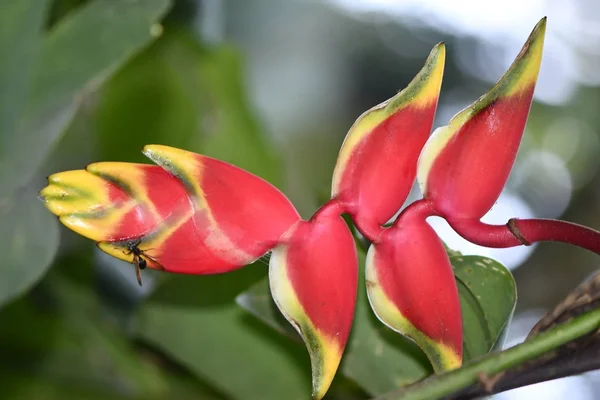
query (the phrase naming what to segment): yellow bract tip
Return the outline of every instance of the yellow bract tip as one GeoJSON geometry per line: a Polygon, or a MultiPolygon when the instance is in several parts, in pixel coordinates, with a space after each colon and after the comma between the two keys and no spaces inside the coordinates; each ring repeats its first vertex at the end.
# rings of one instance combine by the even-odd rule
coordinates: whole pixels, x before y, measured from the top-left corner
{"type": "Polygon", "coordinates": [[[493,105],[497,100],[514,96],[534,87],[536,83],[541,63],[546,26],[546,16],[538,22],[512,64],[506,72],[492,88],[473,103],[455,115],[446,126],[436,129],[427,142],[420,155],[418,163],[417,179],[423,193],[427,193],[427,178],[435,160],[451,139],[459,132],[460,128],[488,107],[493,105]]]}
{"type": "Polygon", "coordinates": [[[329,337],[315,329],[315,333],[318,338],[319,346],[315,349],[309,349],[311,360],[313,378],[313,398],[319,400],[323,398],[329,389],[338,369],[342,356],[343,351],[335,337],[329,337]]]}
{"type": "Polygon", "coordinates": [[[446,50],[444,42],[439,42],[432,50],[422,70],[411,83],[409,87],[414,84],[419,88],[414,100],[415,105],[423,107],[428,107],[433,101],[437,102],[441,86],[445,64],[446,50]]]}
{"type": "Polygon", "coordinates": [[[39,194],[48,210],[58,216],[69,214],[84,213],[88,213],[96,211],[101,208],[103,204],[109,202],[108,193],[106,182],[84,170],[73,170],[54,174],[48,177],[49,185],[41,190],[39,194]]]}

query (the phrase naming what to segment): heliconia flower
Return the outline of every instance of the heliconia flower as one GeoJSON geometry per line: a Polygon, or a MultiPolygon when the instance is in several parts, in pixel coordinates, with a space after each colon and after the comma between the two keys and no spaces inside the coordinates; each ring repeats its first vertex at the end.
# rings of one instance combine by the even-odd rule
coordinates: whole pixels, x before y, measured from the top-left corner
{"type": "Polygon", "coordinates": [[[430,133],[436,110],[445,62],[445,46],[440,42],[431,52],[423,68],[406,88],[390,99],[372,108],[361,115],[349,130],[339,153],[333,176],[332,189],[332,197],[344,204],[345,211],[352,215],[354,222],[364,235],[372,240],[381,230],[380,226],[388,221],[400,208],[408,195],[416,175],[416,164],[418,156],[430,133]]]}
{"type": "Polygon", "coordinates": [[[418,180],[425,197],[432,201],[437,212],[443,216],[458,219],[478,219],[486,213],[498,198],[512,168],[526,123],[541,62],[546,22],[545,17],[536,26],[516,59],[507,72],[490,91],[452,118],[448,125],[437,129],[427,142],[419,158],[418,169],[418,180]]]}
{"type": "Polygon", "coordinates": [[[377,242],[372,244],[368,252],[365,266],[368,297],[372,308],[380,320],[390,328],[412,339],[426,353],[436,372],[440,372],[460,367],[462,363],[462,324],[460,302],[454,274],[444,246],[434,231],[421,216],[406,213],[391,228],[385,229],[377,242]]]}
{"type": "Polygon", "coordinates": [[[161,166],[108,162],[91,164],[84,170],[62,172],[51,176],[47,187],[39,193],[47,206],[67,227],[98,242],[102,250],[118,258],[132,262],[134,257],[130,248],[132,243],[138,248],[150,267],[179,273],[202,274],[227,272],[251,263],[275,246],[281,236],[300,218],[293,206],[283,194],[267,182],[243,170],[218,160],[166,146],[152,145],[144,147],[144,153],[161,166]]]}
{"type": "Polygon", "coordinates": [[[311,361],[313,381],[313,398],[320,399],[325,395],[334,377],[346,345],[351,327],[356,303],[358,271],[357,256],[353,237],[342,217],[326,205],[309,220],[296,223],[284,236],[281,244],[276,247],[271,255],[269,277],[272,295],[280,311],[301,335],[308,349],[311,361]]]}

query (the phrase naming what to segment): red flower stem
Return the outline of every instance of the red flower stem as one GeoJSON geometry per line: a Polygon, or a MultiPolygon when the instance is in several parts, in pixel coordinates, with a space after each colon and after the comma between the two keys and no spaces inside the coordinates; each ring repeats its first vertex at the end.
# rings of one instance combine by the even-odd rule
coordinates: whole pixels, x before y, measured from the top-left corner
{"type": "Polygon", "coordinates": [[[313,215],[311,218],[311,221],[315,221],[318,218],[323,217],[328,218],[342,215],[345,211],[343,204],[335,198],[333,198],[320,207],[313,215]]]}
{"type": "MultiPolygon", "coordinates": [[[[430,216],[437,215],[430,200],[426,199],[421,199],[412,203],[403,210],[393,224],[395,226],[408,218],[412,218],[425,219],[430,216]]],[[[357,228],[365,238],[366,238],[371,242],[376,242],[385,229],[387,228],[374,222],[368,225],[362,225],[355,222],[357,228]]],[[[353,217],[354,222],[358,220],[353,217]]],[[[343,204],[339,206],[343,208],[343,204]]]]}
{"type": "Polygon", "coordinates": [[[472,243],[491,248],[503,248],[521,245],[530,245],[536,242],[545,241],[556,241],[578,246],[600,255],[600,232],[584,226],[560,220],[540,219],[519,219],[513,218],[505,225],[489,225],[477,220],[447,220],[451,227],[461,236],[472,243]]]}
{"type": "Polygon", "coordinates": [[[396,220],[393,225],[395,226],[402,223],[405,219],[410,218],[416,218],[424,220],[429,217],[438,215],[433,206],[432,202],[428,199],[422,198],[412,203],[403,210],[400,214],[396,220]]]}

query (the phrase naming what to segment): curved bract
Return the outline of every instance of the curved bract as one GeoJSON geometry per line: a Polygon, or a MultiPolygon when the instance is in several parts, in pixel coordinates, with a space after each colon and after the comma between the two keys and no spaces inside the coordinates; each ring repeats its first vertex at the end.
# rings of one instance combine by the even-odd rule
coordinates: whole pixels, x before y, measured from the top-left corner
{"type": "Polygon", "coordinates": [[[279,238],[299,217],[293,206],[285,196],[269,183],[243,170],[218,160],[166,146],[145,146],[144,153],[161,166],[107,162],[88,165],[87,170],[69,171],[51,175],[48,186],[39,193],[48,209],[59,217],[66,226],[98,242],[102,250],[118,258],[132,262],[134,257],[128,249],[133,241],[147,258],[151,267],[179,273],[203,274],[226,272],[249,264],[270,250],[277,242],[279,238]]]}
{"type": "Polygon", "coordinates": [[[298,222],[285,236],[281,244],[275,248],[271,256],[269,276],[272,295],[280,311],[301,335],[310,353],[313,378],[313,395],[315,399],[321,399],[329,388],[339,364],[347,342],[354,314],[357,290],[358,266],[354,240],[344,220],[338,215],[318,214],[309,221],[298,222]]]}
{"type": "Polygon", "coordinates": [[[436,110],[445,62],[445,45],[441,43],[434,47],[423,68],[406,88],[390,99],[370,109],[360,116],[350,129],[341,148],[333,175],[332,196],[344,204],[345,210],[352,215],[359,229],[372,240],[379,230],[379,226],[385,223],[399,210],[409,193],[415,179],[417,158],[430,133],[436,110]]]}
{"type": "Polygon", "coordinates": [[[394,330],[414,340],[426,354],[437,372],[443,371],[459,367],[462,362],[462,324],[460,303],[454,274],[444,247],[433,229],[420,217],[407,215],[400,223],[384,231],[377,243],[373,243],[368,252],[366,263],[366,283],[369,300],[374,311],[380,320],[394,330]]]}
{"type": "Polygon", "coordinates": [[[514,62],[506,73],[490,91],[452,118],[449,125],[437,129],[427,142],[419,158],[418,167],[418,180],[425,197],[431,200],[440,214],[457,218],[480,218],[488,211],[497,199],[506,181],[514,163],[528,116],[541,61],[546,22],[545,17],[537,25],[514,62]]]}

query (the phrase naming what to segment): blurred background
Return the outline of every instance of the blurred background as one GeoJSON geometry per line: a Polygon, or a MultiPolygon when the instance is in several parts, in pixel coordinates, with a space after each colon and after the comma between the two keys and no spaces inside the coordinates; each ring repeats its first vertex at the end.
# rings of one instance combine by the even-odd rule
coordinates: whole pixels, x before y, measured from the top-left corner
{"type": "MultiPolygon", "coordinates": [[[[0,99],[5,116],[23,109],[25,123],[1,125],[0,178],[0,268],[7,270],[0,287],[0,341],[0,399],[169,399],[301,399],[309,397],[309,362],[304,349],[253,318],[234,303],[236,295],[265,276],[266,268],[260,263],[224,277],[167,277],[144,272],[144,287],[138,288],[133,267],[101,254],[93,243],[63,228],[34,198],[49,174],[99,161],[146,162],[139,149],[145,144],[161,143],[210,155],[241,166],[271,181],[288,195],[304,217],[309,217],[327,196],[337,152],[350,125],[365,110],[389,98],[409,83],[437,41],[447,42],[447,59],[443,86],[434,128],[443,125],[457,112],[487,91],[508,67],[540,17],[548,16],[545,50],[534,102],[518,159],[504,193],[484,221],[502,224],[512,217],[561,218],[599,229],[600,221],[600,3],[592,0],[507,0],[491,3],[472,0],[330,0],[326,1],[224,0],[55,0],[51,1],[11,0],[0,6],[0,60],[12,60],[0,68],[0,92],[17,94],[0,99]],[[6,38],[6,32],[18,32],[23,20],[22,36],[6,38]]],[[[515,273],[519,298],[507,345],[520,342],[539,318],[598,267],[598,256],[560,243],[500,250],[480,248],[458,238],[443,221],[432,219],[431,223],[449,246],[466,254],[481,254],[501,261],[515,273]]],[[[500,394],[498,399],[561,398],[593,399],[600,397],[600,374],[592,373],[500,394]]],[[[362,399],[378,393],[340,375],[327,398],[362,399]]],[[[408,202],[421,196],[416,186],[408,202]]]]}

